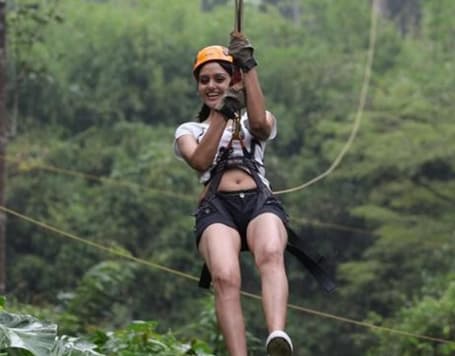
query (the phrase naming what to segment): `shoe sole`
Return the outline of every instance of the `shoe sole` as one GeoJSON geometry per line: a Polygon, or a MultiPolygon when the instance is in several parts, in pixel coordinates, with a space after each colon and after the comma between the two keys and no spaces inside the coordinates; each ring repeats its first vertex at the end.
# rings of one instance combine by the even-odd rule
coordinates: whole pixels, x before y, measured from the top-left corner
{"type": "Polygon", "coordinates": [[[292,356],[292,351],[288,343],[284,338],[278,337],[273,339],[272,339],[268,345],[267,350],[267,352],[268,356],[292,356]]]}

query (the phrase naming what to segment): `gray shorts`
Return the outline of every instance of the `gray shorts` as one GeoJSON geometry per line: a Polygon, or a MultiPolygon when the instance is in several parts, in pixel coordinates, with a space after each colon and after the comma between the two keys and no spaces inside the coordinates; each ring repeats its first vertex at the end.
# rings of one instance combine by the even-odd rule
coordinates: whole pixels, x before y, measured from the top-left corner
{"type": "Polygon", "coordinates": [[[200,204],[195,214],[195,225],[194,229],[196,238],[196,244],[198,245],[203,232],[209,226],[215,223],[221,223],[237,230],[241,236],[242,250],[247,250],[246,233],[249,222],[260,214],[268,212],[277,215],[286,226],[288,222],[288,216],[282,204],[279,199],[271,195],[267,198],[261,206],[257,206],[257,200],[260,195],[258,189],[253,190],[230,192],[217,192],[212,200],[203,199],[200,204]]]}

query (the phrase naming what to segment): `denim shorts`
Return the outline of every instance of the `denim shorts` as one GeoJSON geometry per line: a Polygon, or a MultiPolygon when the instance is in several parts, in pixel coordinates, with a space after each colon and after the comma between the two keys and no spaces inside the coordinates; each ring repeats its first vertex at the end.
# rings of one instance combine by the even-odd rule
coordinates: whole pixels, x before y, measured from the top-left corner
{"type": "Polygon", "coordinates": [[[242,250],[247,250],[246,233],[249,222],[262,213],[272,213],[276,215],[287,225],[288,221],[288,216],[282,204],[279,199],[271,195],[267,198],[261,206],[257,206],[257,202],[260,195],[258,189],[230,192],[217,192],[212,199],[203,199],[200,204],[195,214],[195,225],[194,229],[196,238],[196,244],[198,245],[203,232],[209,226],[215,223],[220,223],[233,228],[238,231],[241,237],[242,245],[242,250]]]}

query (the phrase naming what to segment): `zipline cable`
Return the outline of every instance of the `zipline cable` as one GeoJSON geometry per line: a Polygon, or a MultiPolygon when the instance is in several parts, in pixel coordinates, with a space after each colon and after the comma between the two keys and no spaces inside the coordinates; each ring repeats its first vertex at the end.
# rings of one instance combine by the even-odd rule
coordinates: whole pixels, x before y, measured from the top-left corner
{"type": "Polygon", "coordinates": [[[374,6],[371,6],[371,22],[369,38],[369,44],[366,67],[365,68],[364,76],[357,113],[354,122],[353,128],[347,141],[338,155],[329,168],[324,172],[312,179],[298,186],[291,188],[275,191],[274,192],[275,195],[295,192],[301,190],[321,180],[331,174],[340,163],[352,145],[359,129],[363,114],[368,92],[372,69],[375,49],[377,28],[377,15],[374,6]]]}
{"type": "MultiPolygon", "coordinates": [[[[61,229],[52,226],[0,205],[0,210],[50,231],[100,250],[135,262],[141,264],[158,269],[160,271],[166,272],[194,281],[199,281],[199,279],[191,275],[172,268],[167,267],[139,258],[130,255],[113,248],[107,247],[101,244],[87,240],[76,235],[66,232],[61,229]]],[[[455,341],[408,332],[396,329],[379,326],[373,324],[352,319],[303,307],[293,304],[287,304],[288,308],[321,317],[355,325],[380,331],[385,332],[393,333],[398,335],[411,337],[441,343],[455,345],[455,341]]],[[[262,300],[261,296],[249,292],[241,291],[243,296],[258,300],[262,300]]]]}

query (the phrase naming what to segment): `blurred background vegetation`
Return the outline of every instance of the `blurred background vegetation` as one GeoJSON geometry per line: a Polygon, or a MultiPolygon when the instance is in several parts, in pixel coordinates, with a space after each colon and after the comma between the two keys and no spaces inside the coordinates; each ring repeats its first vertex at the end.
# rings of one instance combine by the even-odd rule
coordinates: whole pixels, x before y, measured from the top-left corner
{"type": "MultiPolygon", "coordinates": [[[[133,258],[167,267],[198,277],[201,265],[192,236],[193,212],[200,187],[195,174],[173,156],[173,132],[180,123],[193,119],[200,106],[190,68],[197,49],[209,44],[227,44],[233,26],[234,2],[225,0],[178,1],[152,0],[11,0],[7,5],[8,136],[6,199],[8,209],[118,252],[114,254],[66,237],[13,214],[7,214],[6,292],[8,309],[56,323],[60,334],[91,339],[103,354],[121,355],[119,344],[135,332],[157,339],[160,333],[173,336],[168,341],[206,344],[203,352],[226,355],[216,327],[211,294],[198,288],[195,281],[154,268],[133,258]],[[150,323],[138,328],[131,322],[139,320],[150,323]]],[[[378,19],[372,76],[360,130],[343,162],[330,176],[308,188],[282,196],[295,229],[328,257],[330,271],[336,276],[338,288],[332,296],[322,293],[312,278],[289,258],[290,304],[410,333],[453,341],[448,343],[381,331],[296,310],[289,309],[289,331],[299,355],[453,355],[455,351],[455,127],[452,114],[455,110],[455,3],[451,0],[342,0],[245,0],[245,32],[255,47],[267,106],[279,119],[279,137],[268,146],[267,168],[274,190],[298,186],[326,170],[346,143],[356,117],[369,47],[372,6],[378,19]]],[[[244,303],[251,355],[262,355],[266,330],[259,301],[245,298],[244,303]]],[[[242,256],[244,290],[259,295],[260,286],[249,255],[242,256]]],[[[138,343],[127,347],[134,355],[166,354],[138,343]]]]}

